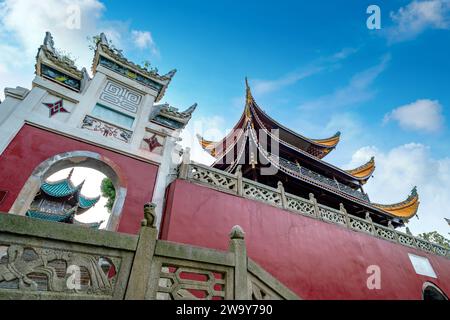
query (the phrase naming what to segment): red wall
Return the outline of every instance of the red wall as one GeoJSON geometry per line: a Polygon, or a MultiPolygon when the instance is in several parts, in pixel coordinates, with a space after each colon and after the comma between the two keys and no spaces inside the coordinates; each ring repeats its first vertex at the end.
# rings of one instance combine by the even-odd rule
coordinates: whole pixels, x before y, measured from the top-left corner
{"type": "Polygon", "coordinates": [[[421,299],[423,282],[430,281],[437,285],[449,296],[450,292],[450,260],[418,250],[379,239],[365,234],[289,212],[258,202],[249,200],[190,183],[182,180],[176,180],[169,188],[166,210],[161,233],[162,238],[171,241],[224,250],[228,249],[228,235],[234,224],[242,226],[246,234],[247,251],[250,257],[304,299],[421,299]],[[409,253],[428,257],[439,279],[416,275],[407,253],[409,253]],[[378,265],[381,270],[381,290],[369,290],[366,285],[369,275],[366,271],[369,265],[378,265]]]}
{"type": "Polygon", "coordinates": [[[140,226],[140,222],[143,217],[143,204],[151,200],[158,169],[157,166],[83,142],[62,136],[25,124],[0,157],[0,190],[8,191],[7,197],[0,205],[0,211],[8,212],[25,183],[33,171],[40,163],[57,154],[72,151],[89,151],[98,153],[106,160],[114,165],[116,171],[127,184],[127,193],[119,225],[118,231],[129,233],[138,233],[140,226]]]}

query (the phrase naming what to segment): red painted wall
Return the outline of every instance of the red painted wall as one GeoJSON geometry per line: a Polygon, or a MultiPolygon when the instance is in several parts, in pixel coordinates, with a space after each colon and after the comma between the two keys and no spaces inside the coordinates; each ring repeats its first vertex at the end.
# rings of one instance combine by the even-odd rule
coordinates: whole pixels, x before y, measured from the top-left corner
{"type": "Polygon", "coordinates": [[[129,233],[138,233],[143,215],[143,204],[151,200],[158,170],[158,166],[142,161],[80,141],[55,134],[51,132],[25,124],[4,152],[0,156],[0,190],[8,190],[8,195],[0,205],[0,211],[8,212],[23,186],[33,171],[40,163],[57,154],[72,151],[88,151],[95,152],[110,160],[115,165],[115,169],[127,184],[127,193],[119,224],[118,231],[129,233]]]}
{"type": "Polygon", "coordinates": [[[279,209],[256,201],[252,201],[180,180],[176,180],[169,188],[167,202],[161,235],[162,239],[223,250],[228,250],[228,234],[234,225],[241,225],[246,233],[247,250],[250,257],[304,299],[421,299],[423,282],[430,281],[437,285],[449,296],[450,292],[450,259],[444,258],[338,226],[279,209]],[[408,257],[409,253],[427,257],[436,272],[438,279],[417,275],[408,257]],[[366,285],[368,276],[366,270],[369,265],[378,265],[381,269],[381,290],[369,290],[366,285]]]}

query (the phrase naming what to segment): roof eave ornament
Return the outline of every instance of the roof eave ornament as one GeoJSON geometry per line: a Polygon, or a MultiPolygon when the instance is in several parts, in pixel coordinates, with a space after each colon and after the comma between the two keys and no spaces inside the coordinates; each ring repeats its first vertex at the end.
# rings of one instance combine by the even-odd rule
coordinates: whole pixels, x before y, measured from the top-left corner
{"type": "Polygon", "coordinates": [[[187,109],[185,111],[181,112],[181,114],[191,117],[193,113],[196,109],[198,105],[199,104],[195,103],[187,109]]]}
{"type": "Polygon", "coordinates": [[[106,33],[101,32],[103,33],[100,34],[99,43],[103,45],[109,46],[109,43],[107,38],[105,34],[106,33]]]}
{"type": "Polygon", "coordinates": [[[169,81],[172,80],[172,79],[176,73],[177,71],[177,69],[174,69],[170,71],[167,74],[163,75],[163,78],[165,78],[169,80],[169,81]]]}
{"type": "Polygon", "coordinates": [[[54,41],[53,38],[52,34],[48,31],[47,31],[45,36],[43,44],[47,50],[52,51],[50,52],[55,53],[54,41]]]}

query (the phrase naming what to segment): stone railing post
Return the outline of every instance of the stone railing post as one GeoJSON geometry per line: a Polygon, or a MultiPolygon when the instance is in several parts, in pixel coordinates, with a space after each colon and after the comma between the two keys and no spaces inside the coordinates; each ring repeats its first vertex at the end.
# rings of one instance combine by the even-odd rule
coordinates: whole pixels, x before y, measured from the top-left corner
{"type": "Polygon", "coordinates": [[[280,180],[278,183],[278,190],[280,194],[281,200],[281,205],[283,209],[286,209],[287,207],[287,200],[284,187],[282,182],[280,180]]]}
{"type": "Polygon", "coordinates": [[[348,215],[348,213],[345,208],[343,204],[341,202],[340,204],[340,211],[343,213],[347,227],[351,229],[350,223],[350,219],[348,215]]]}
{"type": "Polygon", "coordinates": [[[234,226],[231,231],[230,236],[230,241],[229,250],[234,253],[235,257],[234,282],[234,300],[246,300],[250,299],[250,295],[248,286],[247,265],[247,254],[245,242],[245,234],[243,230],[240,226],[234,226]]]}
{"type": "Polygon", "coordinates": [[[238,165],[236,170],[235,177],[236,175],[237,184],[236,189],[238,197],[239,196],[243,196],[243,182],[242,169],[242,165],[238,165]]]}
{"type": "Polygon", "coordinates": [[[310,193],[309,196],[309,198],[311,202],[314,206],[314,210],[315,216],[319,219],[321,219],[321,217],[319,209],[318,203],[313,193],[310,193]]]}
{"type": "Polygon", "coordinates": [[[395,238],[395,239],[398,244],[399,240],[399,237],[397,232],[392,224],[392,222],[390,221],[388,221],[388,228],[393,231],[395,238]]]}
{"type": "Polygon", "coordinates": [[[365,218],[371,225],[372,233],[373,235],[377,235],[374,224],[371,217],[370,218],[370,213],[368,212],[366,212],[365,218]]]}
{"type": "Polygon", "coordinates": [[[179,173],[179,178],[184,180],[188,179],[189,172],[190,158],[190,148],[186,147],[183,153],[182,158],[182,162],[180,166],[179,173]]]}
{"type": "Polygon", "coordinates": [[[141,228],[132,266],[128,284],[125,296],[125,300],[144,300],[148,283],[150,277],[151,265],[155,249],[157,238],[156,220],[155,205],[151,203],[144,205],[144,219],[141,223],[141,228]]]}

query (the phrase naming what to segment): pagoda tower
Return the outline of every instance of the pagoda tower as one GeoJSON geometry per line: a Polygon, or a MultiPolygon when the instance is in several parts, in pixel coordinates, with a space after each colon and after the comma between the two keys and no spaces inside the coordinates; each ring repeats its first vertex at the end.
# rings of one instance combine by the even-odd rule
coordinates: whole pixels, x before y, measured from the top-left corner
{"type": "Polygon", "coordinates": [[[367,183],[375,169],[375,159],[373,158],[359,167],[351,170],[343,170],[323,160],[325,156],[334,150],[340,141],[341,135],[339,131],[330,138],[320,139],[312,139],[301,135],[283,126],[264,112],[258,105],[252,95],[250,88],[246,80],[246,101],[244,111],[239,120],[229,134],[220,141],[210,141],[198,136],[201,147],[216,159],[212,167],[231,173],[241,170],[244,177],[275,188],[281,182],[286,192],[306,198],[311,194],[316,198],[319,203],[338,209],[342,203],[350,214],[364,218],[369,217],[376,223],[387,226],[400,227],[418,212],[419,198],[415,186],[407,199],[399,203],[387,205],[378,204],[371,201],[363,189],[363,185],[367,183]]]}
{"type": "Polygon", "coordinates": [[[41,186],[29,209],[26,213],[26,216],[37,219],[72,224],[80,225],[91,228],[98,229],[103,221],[91,223],[83,223],[76,220],[74,216],[79,216],[85,213],[97,203],[101,196],[90,198],[81,194],[81,190],[84,184],[84,181],[78,185],[74,185],[71,179],[74,169],[72,169],[67,177],[61,180],[53,182],[45,181],[41,186]]]}

